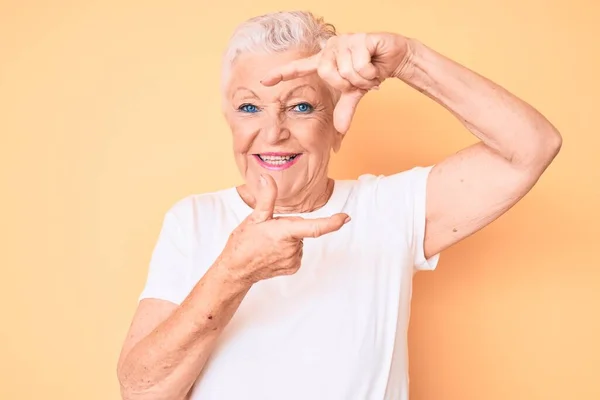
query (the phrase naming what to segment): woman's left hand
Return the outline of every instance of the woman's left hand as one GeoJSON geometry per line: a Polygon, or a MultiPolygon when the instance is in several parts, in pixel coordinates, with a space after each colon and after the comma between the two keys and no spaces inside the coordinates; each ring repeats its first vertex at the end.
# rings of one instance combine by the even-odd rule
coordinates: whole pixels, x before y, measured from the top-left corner
{"type": "Polygon", "coordinates": [[[409,39],[400,35],[389,33],[358,33],[331,37],[323,50],[313,56],[291,62],[269,73],[261,82],[264,86],[271,86],[283,81],[290,80],[316,72],[328,84],[341,92],[341,96],[335,108],[334,115],[334,126],[339,132],[344,133],[348,131],[352,117],[361,98],[370,90],[378,87],[383,80],[392,77],[399,77],[405,68],[410,58],[410,50],[409,39]]]}

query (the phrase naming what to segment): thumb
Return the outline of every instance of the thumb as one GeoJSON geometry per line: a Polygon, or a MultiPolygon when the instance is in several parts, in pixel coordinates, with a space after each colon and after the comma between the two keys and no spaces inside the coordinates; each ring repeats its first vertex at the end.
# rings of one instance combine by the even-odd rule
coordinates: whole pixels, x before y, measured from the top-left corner
{"type": "Polygon", "coordinates": [[[351,122],[359,102],[366,92],[365,90],[354,90],[354,91],[342,93],[340,98],[335,106],[333,118],[334,120],[334,126],[337,131],[344,134],[349,130],[351,122]]]}
{"type": "Polygon", "coordinates": [[[273,178],[268,174],[261,174],[259,180],[259,189],[255,197],[255,202],[256,202],[252,216],[253,221],[258,222],[263,222],[272,218],[274,211],[275,201],[277,197],[277,187],[273,178]]]}

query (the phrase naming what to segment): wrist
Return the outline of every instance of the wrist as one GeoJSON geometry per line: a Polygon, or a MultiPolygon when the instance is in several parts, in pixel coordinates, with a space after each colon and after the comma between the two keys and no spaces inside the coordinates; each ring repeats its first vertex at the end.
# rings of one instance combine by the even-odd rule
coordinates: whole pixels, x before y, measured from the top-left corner
{"type": "Polygon", "coordinates": [[[398,66],[393,72],[392,77],[408,82],[414,76],[414,72],[417,67],[420,54],[421,43],[415,39],[406,37],[398,34],[398,45],[404,53],[404,56],[398,66]]]}
{"type": "Polygon", "coordinates": [[[243,261],[234,259],[229,257],[219,257],[211,268],[212,272],[217,280],[230,291],[237,293],[244,293],[249,290],[253,283],[244,271],[248,268],[243,261]]]}

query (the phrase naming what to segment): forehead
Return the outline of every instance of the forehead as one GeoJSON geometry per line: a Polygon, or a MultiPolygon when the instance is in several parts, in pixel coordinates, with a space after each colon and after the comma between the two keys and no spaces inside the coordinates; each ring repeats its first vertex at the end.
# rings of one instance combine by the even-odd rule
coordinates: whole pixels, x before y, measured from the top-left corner
{"type": "Polygon", "coordinates": [[[281,82],[273,86],[269,87],[263,86],[260,82],[268,73],[279,67],[281,67],[292,61],[311,56],[308,53],[296,51],[288,51],[288,52],[269,54],[252,54],[248,53],[239,55],[230,70],[230,77],[227,89],[227,97],[230,98],[236,93],[238,88],[242,87],[250,89],[260,97],[278,97],[288,92],[301,85],[309,85],[315,89],[314,93],[319,96],[328,96],[329,91],[324,82],[320,79],[316,73],[290,80],[281,82]]]}

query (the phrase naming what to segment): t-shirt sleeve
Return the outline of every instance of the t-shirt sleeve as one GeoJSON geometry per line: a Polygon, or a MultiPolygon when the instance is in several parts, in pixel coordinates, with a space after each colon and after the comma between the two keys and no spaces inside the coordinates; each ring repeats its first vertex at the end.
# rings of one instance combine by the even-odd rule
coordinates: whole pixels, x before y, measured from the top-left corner
{"type": "Polygon", "coordinates": [[[434,270],[439,262],[440,254],[433,255],[428,258],[425,257],[424,246],[426,219],[426,196],[427,182],[432,166],[423,167],[419,166],[396,174],[379,177],[376,192],[380,212],[387,214],[389,222],[400,225],[401,233],[408,237],[415,270],[434,270]]]}
{"type": "Polygon", "coordinates": [[[188,293],[188,287],[190,272],[190,241],[183,228],[183,223],[172,208],[165,214],[157,242],[154,247],[150,261],[145,285],[139,299],[150,298],[166,300],[179,305],[184,300],[188,293]]]}
{"type": "Polygon", "coordinates": [[[414,261],[416,270],[434,270],[439,262],[440,254],[435,254],[427,258],[425,257],[424,246],[426,219],[426,205],[427,181],[431,170],[433,166],[427,167],[419,167],[415,168],[411,171],[413,175],[412,184],[413,219],[414,261]]]}

